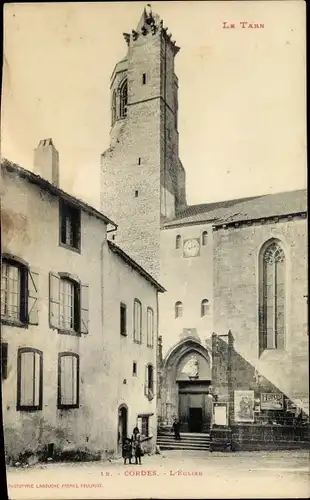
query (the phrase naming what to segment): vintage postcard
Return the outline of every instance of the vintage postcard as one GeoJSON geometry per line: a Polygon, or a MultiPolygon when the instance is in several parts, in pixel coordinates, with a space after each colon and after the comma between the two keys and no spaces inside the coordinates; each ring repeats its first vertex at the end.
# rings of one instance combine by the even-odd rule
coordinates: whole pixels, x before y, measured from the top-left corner
{"type": "Polygon", "coordinates": [[[216,1],[21,3],[5,4],[1,134],[1,387],[7,488],[9,500],[168,498],[309,498],[309,372],[306,153],[306,81],[305,2],[297,1],[216,1]]]}

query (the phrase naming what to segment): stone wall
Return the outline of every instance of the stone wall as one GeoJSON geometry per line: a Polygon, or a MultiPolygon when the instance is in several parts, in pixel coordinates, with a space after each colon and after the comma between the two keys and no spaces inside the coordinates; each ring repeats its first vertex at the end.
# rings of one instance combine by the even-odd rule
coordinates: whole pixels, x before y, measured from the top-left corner
{"type": "MultiPolygon", "coordinates": [[[[279,221],[267,221],[263,223],[250,223],[246,226],[222,228],[214,232],[214,331],[218,334],[225,334],[230,328],[235,340],[234,347],[240,358],[253,367],[283,393],[293,400],[302,400],[306,405],[308,398],[308,347],[307,302],[305,296],[307,292],[307,225],[306,220],[296,218],[295,220],[279,221]],[[259,355],[258,332],[258,304],[259,290],[258,265],[261,246],[271,238],[279,239],[285,250],[287,266],[286,287],[287,292],[286,313],[286,337],[284,350],[268,350],[259,355]]],[[[246,377],[242,375],[245,389],[248,384],[246,377]]],[[[239,373],[243,372],[241,364],[239,373]]]]}

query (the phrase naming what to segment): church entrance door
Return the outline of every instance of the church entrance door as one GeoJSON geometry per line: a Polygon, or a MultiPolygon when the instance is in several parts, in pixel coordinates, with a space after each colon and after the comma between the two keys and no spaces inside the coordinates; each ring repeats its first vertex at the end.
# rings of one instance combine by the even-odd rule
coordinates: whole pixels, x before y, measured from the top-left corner
{"type": "Polygon", "coordinates": [[[199,380],[195,381],[178,381],[179,403],[179,417],[181,425],[181,432],[208,432],[210,427],[212,410],[212,402],[208,396],[210,381],[204,381],[199,380]]]}
{"type": "Polygon", "coordinates": [[[200,407],[196,408],[194,407],[190,407],[189,410],[188,428],[189,432],[196,432],[198,433],[202,432],[203,416],[202,408],[200,407]]]}

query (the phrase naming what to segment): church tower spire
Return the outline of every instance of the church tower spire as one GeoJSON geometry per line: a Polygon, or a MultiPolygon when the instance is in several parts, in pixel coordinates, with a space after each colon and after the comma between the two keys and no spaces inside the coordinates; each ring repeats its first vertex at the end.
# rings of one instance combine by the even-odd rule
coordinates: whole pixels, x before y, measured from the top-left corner
{"type": "Polygon", "coordinates": [[[123,34],[127,47],[127,55],[115,65],[111,78],[111,120],[110,147],[102,155],[102,173],[101,208],[118,222],[117,243],[135,259],[154,275],[158,277],[160,233],[161,224],[167,219],[173,218],[177,210],[186,204],[185,191],[185,172],[179,158],[178,127],[178,79],[174,71],[174,59],[180,49],[158,15],[152,11],[151,5],[147,4],[135,29],[123,34]]]}

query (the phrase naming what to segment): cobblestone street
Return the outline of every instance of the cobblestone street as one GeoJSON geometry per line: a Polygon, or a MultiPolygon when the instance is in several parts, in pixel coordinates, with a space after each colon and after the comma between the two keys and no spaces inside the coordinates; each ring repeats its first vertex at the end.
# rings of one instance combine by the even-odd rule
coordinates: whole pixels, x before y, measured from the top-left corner
{"type": "Polygon", "coordinates": [[[297,497],[306,498],[310,495],[309,476],[309,451],[301,451],[224,453],[189,452],[170,451],[156,456],[144,456],[142,466],[131,465],[124,466],[121,460],[114,460],[110,462],[70,463],[39,465],[25,469],[8,468],[7,478],[10,499],[54,499],[137,498],[266,498],[272,497],[283,498],[297,497]]]}

